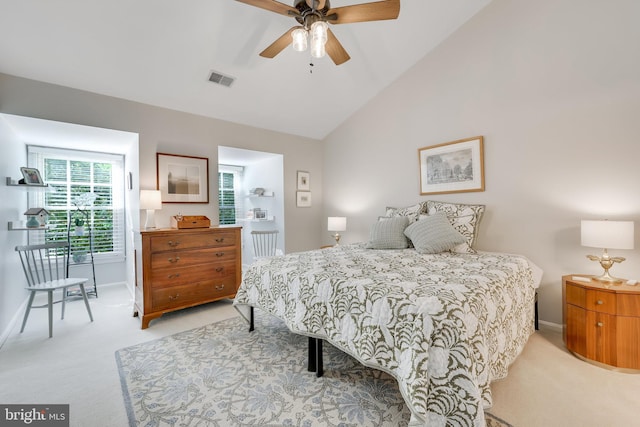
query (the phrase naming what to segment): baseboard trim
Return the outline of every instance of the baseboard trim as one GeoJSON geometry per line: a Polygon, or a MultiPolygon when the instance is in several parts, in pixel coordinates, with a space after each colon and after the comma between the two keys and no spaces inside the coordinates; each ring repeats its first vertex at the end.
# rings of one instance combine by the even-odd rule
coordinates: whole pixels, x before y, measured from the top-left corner
{"type": "Polygon", "coordinates": [[[563,328],[562,324],[559,324],[551,322],[541,320],[538,322],[546,328],[546,329],[550,329],[555,330],[559,332],[562,332],[563,328]]]}
{"type": "Polygon", "coordinates": [[[28,297],[26,297],[22,303],[16,311],[5,329],[0,336],[0,350],[10,335],[11,332],[15,326],[20,320],[24,314],[25,309],[28,302],[28,297]]]}

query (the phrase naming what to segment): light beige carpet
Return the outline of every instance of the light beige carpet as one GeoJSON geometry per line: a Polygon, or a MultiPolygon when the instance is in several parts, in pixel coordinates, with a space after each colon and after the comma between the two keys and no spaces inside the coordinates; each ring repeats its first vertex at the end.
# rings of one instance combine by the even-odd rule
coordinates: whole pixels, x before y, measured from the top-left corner
{"type": "MultiPolygon", "coordinates": [[[[70,404],[72,427],[117,427],[128,424],[114,352],[122,348],[142,343],[237,316],[231,302],[226,300],[166,315],[151,322],[150,329],[140,330],[140,320],[131,316],[132,304],[129,293],[124,286],[100,287],[100,297],[90,299],[95,321],[89,323],[82,300],[67,304],[67,313],[63,321],[55,318],[53,339],[48,339],[46,309],[32,312],[24,333],[18,334],[19,324],[13,328],[7,340],[0,349],[0,403],[46,402],[70,404]]],[[[640,376],[613,372],[590,365],[572,356],[564,349],[560,332],[544,328],[532,335],[524,351],[510,368],[508,378],[492,383],[493,399],[492,413],[518,427],[571,427],[640,426],[638,419],[638,398],[640,391],[640,376]]]]}

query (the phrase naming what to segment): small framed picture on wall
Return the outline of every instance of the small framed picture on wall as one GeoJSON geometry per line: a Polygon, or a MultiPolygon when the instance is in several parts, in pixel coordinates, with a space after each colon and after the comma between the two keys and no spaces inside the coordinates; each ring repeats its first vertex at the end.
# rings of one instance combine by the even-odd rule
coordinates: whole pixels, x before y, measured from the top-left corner
{"type": "Polygon", "coordinates": [[[311,192],[307,191],[297,191],[296,198],[296,206],[299,207],[310,207],[311,205],[311,192]]]}
{"type": "Polygon", "coordinates": [[[310,174],[309,172],[301,171],[297,171],[297,190],[300,191],[310,191],[310,174]]]}

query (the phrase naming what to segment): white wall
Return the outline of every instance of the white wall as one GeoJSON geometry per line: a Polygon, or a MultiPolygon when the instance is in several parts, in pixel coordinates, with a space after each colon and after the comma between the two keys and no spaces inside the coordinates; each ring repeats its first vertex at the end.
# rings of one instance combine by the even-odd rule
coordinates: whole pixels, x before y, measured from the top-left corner
{"type": "Polygon", "coordinates": [[[0,159],[0,177],[3,181],[0,186],[0,215],[0,240],[2,247],[0,259],[0,346],[6,337],[6,330],[12,320],[21,321],[22,312],[17,312],[25,301],[27,293],[24,289],[25,281],[18,255],[14,250],[15,246],[27,244],[27,231],[8,231],[8,222],[23,219],[23,214],[27,208],[27,194],[24,188],[6,186],[4,181],[7,176],[17,180],[21,178],[20,166],[26,166],[26,146],[18,140],[15,134],[4,119],[0,116],[0,145],[2,152],[0,159]]]}
{"type": "MultiPolygon", "coordinates": [[[[345,242],[367,240],[369,226],[386,206],[411,204],[426,199],[486,204],[488,210],[481,224],[478,249],[523,253],[546,271],[540,293],[540,319],[561,324],[561,275],[574,273],[597,274],[601,267],[585,258],[585,254],[598,253],[597,249],[580,247],[579,219],[628,219],[636,221],[636,248],[640,231],[640,168],[637,163],[640,158],[640,26],[636,25],[640,12],[640,2],[633,0],[595,1],[571,0],[495,0],[446,41],[326,138],[324,182],[325,215],[347,215],[349,229],[342,234],[345,242]],[[419,196],[417,148],[479,135],[485,136],[486,192],[419,196]]],[[[640,250],[611,252],[628,259],[611,270],[616,275],[640,279],[640,250]]]]}

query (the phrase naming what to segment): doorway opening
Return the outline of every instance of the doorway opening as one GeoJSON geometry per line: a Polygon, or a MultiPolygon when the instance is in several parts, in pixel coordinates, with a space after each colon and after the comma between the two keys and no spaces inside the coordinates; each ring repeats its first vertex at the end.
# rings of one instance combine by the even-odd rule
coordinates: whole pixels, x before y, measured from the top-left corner
{"type": "Polygon", "coordinates": [[[242,227],[242,253],[243,265],[251,264],[256,258],[254,251],[251,231],[278,230],[276,248],[277,253],[285,253],[284,182],[284,155],[278,154],[230,147],[218,146],[218,163],[219,185],[218,192],[220,224],[236,224],[242,227]]]}

